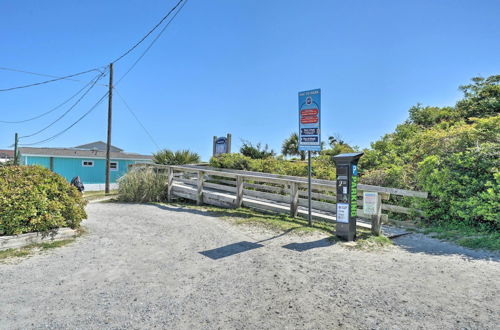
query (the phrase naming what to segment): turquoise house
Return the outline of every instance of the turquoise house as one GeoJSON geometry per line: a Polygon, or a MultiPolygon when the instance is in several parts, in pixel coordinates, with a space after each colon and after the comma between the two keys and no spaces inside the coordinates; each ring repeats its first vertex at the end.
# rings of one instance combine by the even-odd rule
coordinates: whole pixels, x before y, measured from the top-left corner
{"type": "MultiPolygon", "coordinates": [[[[100,141],[95,142],[70,148],[38,148],[24,147],[19,149],[20,155],[20,164],[29,165],[41,165],[64,177],[70,182],[75,176],[79,176],[85,187],[85,191],[100,190],[104,190],[105,180],[106,158],[106,143],[100,141]]],[[[133,153],[127,153],[118,147],[111,146],[110,165],[110,185],[112,190],[117,188],[117,180],[127,172],[129,164],[146,163],[152,163],[152,156],[133,153]]]]}

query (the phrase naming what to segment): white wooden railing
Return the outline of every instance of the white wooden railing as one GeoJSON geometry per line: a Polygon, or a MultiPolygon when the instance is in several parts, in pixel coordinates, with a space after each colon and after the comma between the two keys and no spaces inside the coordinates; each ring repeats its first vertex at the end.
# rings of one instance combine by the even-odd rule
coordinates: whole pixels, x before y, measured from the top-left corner
{"type": "MultiPolygon", "coordinates": [[[[168,172],[167,196],[170,201],[178,197],[194,200],[199,204],[208,204],[226,207],[239,207],[243,206],[282,213],[286,212],[293,217],[307,215],[305,208],[308,204],[307,179],[302,177],[287,176],[256,172],[212,168],[204,166],[187,165],[183,166],[143,164],[136,164],[134,168],[151,167],[168,172]]],[[[363,191],[375,192],[379,193],[381,204],[378,216],[379,221],[388,222],[388,216],[381,211],[413,215],[420,215],[423,211],[388,203],[390,196],[396,196],[420,198],[428,198],[428,193],[424,192],[377,186],[358,184],[358,196],[362,196],[363,191]]],[[[312,179],[312,201],[313,217],[325,221],[334,221],[334,215],[336,211],[336,181],[312,179]]],[[[373,219],[373,216],[366,215],[363,211],[363,200],[358,198],[358,218],[373,219]]]]}

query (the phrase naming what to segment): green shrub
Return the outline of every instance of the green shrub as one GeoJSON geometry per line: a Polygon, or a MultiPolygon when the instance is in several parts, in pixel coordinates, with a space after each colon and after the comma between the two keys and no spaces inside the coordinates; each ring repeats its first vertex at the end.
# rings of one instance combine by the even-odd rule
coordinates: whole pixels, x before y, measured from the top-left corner
{"type": "Polygon", "coordinates": [[[419,164],[419,183],[423,189],[429,192],[430,196],[428,200],[422,201],[424,210],[429,218],[439,222],[461,222],[468,225],[483,226],[496,230],[500,230],[500,158],[500,144],[484,144],[477,148],[472,148],[443,157],[435,156],[429,156],[419,164]]]}
{"type": "Polygon", "coordinates": [[[222,154],[217,156],[210,159],[210,166],[218,168],[224,168],[240,170],[251,170],[251,164],[253,160],[251,158],[238,153],[232,153],[230,154],[222,154]]]}
{"type": "Polygon", "coordinates": [[[72,186],[61,176],[45,168],[37,166],[7,166],[0,168],[0,235],[14,235],[31,232],[39,232],[61,227],[78,228],[82,219],[87,217],[84,209],[86,202],[76,188],[72,186]]]}
{"type": "MultiPolygon", "coordinates": [[[[210,163],[211,167],[251,171],[276,174],[280,175],[297,176],[307,177],[307,162],[299,161],[292,161],[270,157],[263,159],[255,159],[236,153],[231,154],[222,154],[211,158],[210,163]]],[[[320,156],[312,159],[313,177],[321,179],[335,180],[335,167],[331,160],[331,157],[324,156],[320,156]]]]}
{"type": "Polygon", "coordinates": [[[167,179],[167,174],[161,169],[157,169],[145,167],[141,168],[135,168],[119,179],[118,200],[126,202],[157,202],[166,200],[167,179]]]}

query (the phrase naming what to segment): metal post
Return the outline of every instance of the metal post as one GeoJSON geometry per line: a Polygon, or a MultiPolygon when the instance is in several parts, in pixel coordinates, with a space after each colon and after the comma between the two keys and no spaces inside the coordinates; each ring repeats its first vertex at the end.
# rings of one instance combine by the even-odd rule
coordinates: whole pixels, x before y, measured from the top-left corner
{"type": "Polygon", "coordinates": [[[112,101],[113,79],[113,62],[109,66],[110,73],[109,82],[108,105],[108,121],[107,134],[106,157],[106,165],[105,186],[105,194],[109,194],[110,190],[110,155],[111,139],[112,117],[112,101]]]}
{"type": "Polygon", "coordinates": [[[308,151],[308,222],[309,226],[312,226],[312,210],[311,193],[312,195],[311,188],[311,151],[308,151]]]}
{"type": "Polygon", "coordinates": [[[18,165],[18,133],[15,133],[15,137],[14,150],[14,165],[18,165]]]}

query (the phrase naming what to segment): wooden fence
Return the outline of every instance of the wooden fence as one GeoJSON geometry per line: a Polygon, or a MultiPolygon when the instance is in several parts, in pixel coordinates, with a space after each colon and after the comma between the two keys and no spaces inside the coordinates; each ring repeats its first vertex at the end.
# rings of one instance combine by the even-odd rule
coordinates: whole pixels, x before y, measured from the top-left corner
{"type": "MultiPolygon", "coordinates": [[[[308,203],[307,178],[291,176],[285,176],[265,173],[224,169],[219,169],[202,166],[187,165],[183,166],[151,165],[133,165],[133,168],[148,166],[168,173],[167,196],[170,201],[178,197],[184,198],[196,201],[198,205],[207,204],[225,207],[245,207],[288,214],[293,217],[299,216],[306,217],[308,203]]],[[[394,203],[394,196],[419,198],[427,198],[428,193],[424,192],[368,185],[358,183],[358,196],[362,197],[364,191],[379,193],[378,223],[388,221],[388,215],[382,211],[412,215],[422,214],[421,210],[401,206],[394,203]],[[389,203],[391,199],[393,203],[389,203]]],[[[336,204],[336,181],[312,179],[312,211],[313,218],[330,222],[335,222],[336,204]]],[[[358,217],[373,220],[374,217],[366,215],[363,211],[363,199],[358,197],[358,217]]],[[[370,224],[359,223],[361,227],[371,228],[370,224]]]]}

